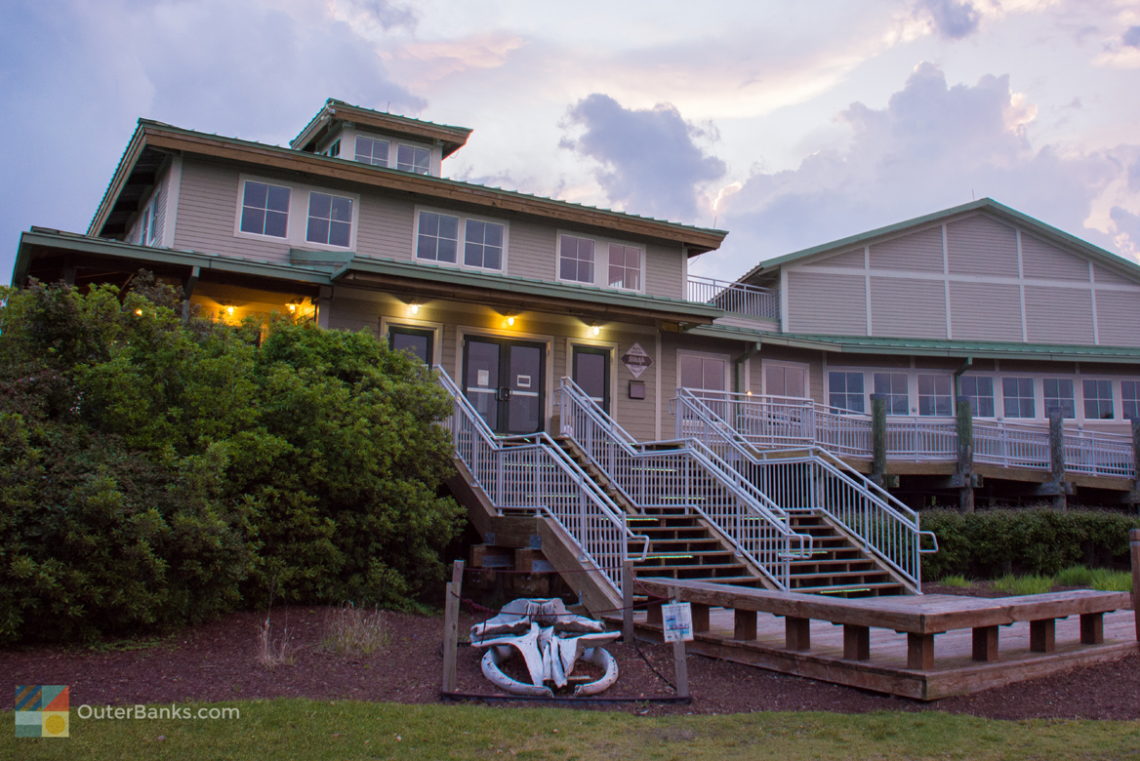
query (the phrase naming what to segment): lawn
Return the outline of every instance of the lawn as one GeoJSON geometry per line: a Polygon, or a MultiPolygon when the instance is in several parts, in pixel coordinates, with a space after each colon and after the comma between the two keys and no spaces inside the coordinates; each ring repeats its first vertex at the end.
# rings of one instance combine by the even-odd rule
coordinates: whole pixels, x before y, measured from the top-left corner
{"type": "MultiPolygon", "coordinates": [[[[285,699],[226,703],[241,710],[240,718],[224,720],[160,719],[106,720],[80,719],[73,705],[69,739],[16,739],[11,729],[0,736],[0,759],[231,759],[235,761],[271,759],[421,759],[426,760],[507,758],[594,761],[626,759],[659,759],[663,761],[723,761],[770,758],[791,761],[811,759],[1083,759],[1140,759],[1140,722],[1049,720],[1002,721],[936,712],[849,714],[791,712],[698,716],[643,717],[624,712],[493,707],[469,705],[422,705],[285,699]]],[[[188,704],[192,711],[209,704],[188,704]]],[[[2,718],[12,728],[11,713],[2,718]]]]}

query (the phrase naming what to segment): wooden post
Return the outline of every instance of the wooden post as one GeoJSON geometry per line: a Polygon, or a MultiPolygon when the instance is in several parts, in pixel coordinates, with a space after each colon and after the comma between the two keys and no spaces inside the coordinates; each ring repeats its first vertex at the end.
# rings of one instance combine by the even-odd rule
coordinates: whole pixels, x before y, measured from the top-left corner
{"type": "Polygon", "coordinates": [[[999,636],[999,626],[985,626],[983,627],[973,627],[972,632],[972,660],[982,662],[993,662],[998,660],[999,636]]]}
{"type": "Polygon", "coordinates": [[[757,612],[753,610],[748,610],[734,609],[734,630],[733,639],[737,640],[748,641],[755,640],[757,636],[757,612]]]}
{"type": "MultiPolygon", "coordinates": [[[[686,648],[684,640],[678,639],[673,642],[673,649],[675,668],[676,689],[678,697],[686,698],[690,697],[687,668],[686,648]]],[[[677,603],[677,592],[672,587],[669,591],[670,603],[677,603]]],[[[694,632],[696,627],[694,622],[694,632]]]]}
{"type": "Polygon", "coordinates": [[[622,588],[623,609],[622,614],[622,638],[625,643],[633,643],[635,635],[633,601],[634,579],[634,568],[633,561],[626,559],[623,563],[622,588]]]}
{"type": "Polygon", "coordinates": [[[1030,651],[1035,652],[1042,652],[1047,653],[1055,651],[1055,618],[1035,620],[1030,622],[1030,651]]]}
{"type": "Polygon", "coordinates": [[[972,416],[972,408],[968,397],[958,397],[956,403],[957,460],[957,473],[962,482],[959,488],[959,507],[961,513],[973,513],[975,509],[975,499],[973,481],[973,456],[974,450],[972,416]]]}
{"type": "Polygon", "coordinates": [[[1132,601],[1134,613],[1136,635],[1137,641],[1140,641],[1140,529],[1130,529],[1130,551],[1132,571],[1132,601]]]}
{"type": "Polygon", "coordinates": [[[887,458],[886,451],[887,447],[886,424],[886,396],[881,394],[871,394],[872,459],[870,479],[879,485],[884,487],[886,480],[887,458]]]}
{"type": "Polygon", "coordinates": [[[1062,413],[1061,409],[1051,409],[1049,413],[1049,440],[1050,450],[1051,484],[1057,489],[1053,496],[1053,508],[1062,511],[1067,509],[1067,498],[1064,480],[1065,480],[1064,431],[1062,413]]]}
{"type": "Polygon", "coordinates": [[[844,658],[850,660],[858,660],[862,661],[869,660],[870,654],[869,627],[851,624],[843,624],[843,633],[844,658]]]}
{"type": "Polygon", "coordinates": [[[707,633],[710,629],[710,606],[705,604],[692,602],[690,603],[692,620],[692,627],[693,633],[707,633]]]}
{"type": "Polygon", "coordinates": [[[1133,503],[1138,514],[1140,514],[1140,418],[1134,418],[1131,422],[1132,434],[1133,462],[1134,473],[1135,477],[1132,486],[1132,492],[1129,496],[1133,503]]]}
{"type": "Polygon", "coordinates": [[[911,632],[907,634],[908,644],[908,669],[928,671],[932,670],[934,666],[934,634],[923,634],[911,632]]]}
{"type": "Polygon", "coordinates": [[[791,616],[785,616],[785,631],[786,649],[794,651],[810,651],[810,619],[791,616]]]}
{"type": "Polygon", "coordinates": [[[442,688],[444,692],[454,692],[456,688],[456,668],[458,637],[458,619],[459,605],[462,589],[462,581],[464,565],[464,560],[455,560],[453,567],[452,580],[446,587],[444,644],[443,649],[443,671],[442,688]]]}

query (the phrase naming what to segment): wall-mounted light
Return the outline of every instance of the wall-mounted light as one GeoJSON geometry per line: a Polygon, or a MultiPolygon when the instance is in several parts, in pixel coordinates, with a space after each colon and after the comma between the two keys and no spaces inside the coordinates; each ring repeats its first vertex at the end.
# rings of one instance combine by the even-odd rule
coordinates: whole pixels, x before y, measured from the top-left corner
{"type": "Polygon", "coordinates": [[[235,307],[231,305],[225,307],[225,311],[228,317],[229,316],[233,316],[235,312],[235,307]]]}
{"type": "Polygon", "coordinates": [[[406,312],[407,316],[413,317],[417,316],[420,312],[422,304],[418,301],[413,300],[407,303],[406,312]]]}
{"type": "Polygon", "coordinates": [[[503,324],[504,326],[509,328],[515,326],[517,321],[518,313],[513,311],[500,312],[504,317],[503,324]]]}

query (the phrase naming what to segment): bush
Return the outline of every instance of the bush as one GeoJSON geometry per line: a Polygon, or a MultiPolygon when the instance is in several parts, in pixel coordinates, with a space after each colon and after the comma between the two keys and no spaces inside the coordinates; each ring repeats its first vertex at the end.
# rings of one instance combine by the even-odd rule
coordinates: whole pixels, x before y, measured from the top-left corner
{"type": "Polygon", "coordinates": [[[993,579],[1008,574],[1030,574],[1053,576],[1065,568],[1080,564],[1092,567],[1128,568],[1128,529],[1140,527],[1140,518],[1107,511],[1075,510],[1060,512],[1043,509],[1001,509],[967,513],[945,510],[928,510],[921,513],[922,527],[937,534],[940,552],[923,556],[923,578],[939,578],[951,575],[962,575],[968,578],[993,579]]]}
{"type": "Polygon", "coordinates": [[[76,639],[191,623],[236,606],[262,603],[270,593],[292,601],[407,605],[443,572],[438,553],[457,531],[460,511],[453,501],[435,496],[450,464],[450,441],[437,422],[449,411],[446,396],[419,364],[367,334],[350,334],[276,321],[263,339],[260,326],[231,327],[195,319],[183,321],[175,293],[144,275],[124,294],[107,285],[82,293],[72,287],[35,285],[21,291],[5,291],[0,309],[0,642],[36,639],[76,639]]]}

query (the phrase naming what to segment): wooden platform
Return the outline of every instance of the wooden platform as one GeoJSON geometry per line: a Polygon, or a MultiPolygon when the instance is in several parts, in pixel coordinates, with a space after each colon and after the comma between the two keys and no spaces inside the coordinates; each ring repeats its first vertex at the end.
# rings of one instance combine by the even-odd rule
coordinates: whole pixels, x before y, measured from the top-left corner
{"type": "MultiPolygon", "coordinates": [[[[638,586],[652,595],[692,602],[696,640],[688,644],[690,652],[811,678],[923,700],[966,694],[1072,668],[1117,659],[1140,651],[1129,594],[1086,590],[1020,597],[982,598],[948,595],[925,595],[844,599],[667,579],[638,579],[638,586]]],[[[659,608],[642,617],[639,626],[660,635],[659,608]]]]}

